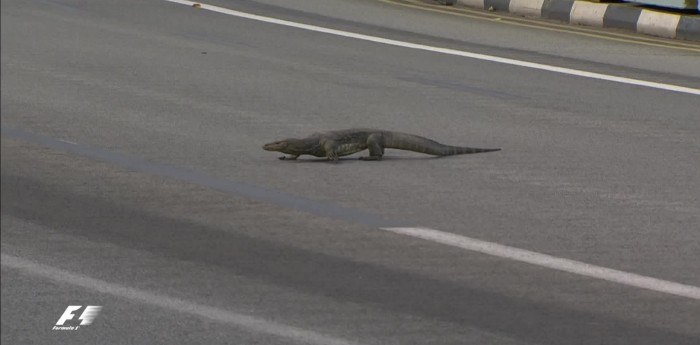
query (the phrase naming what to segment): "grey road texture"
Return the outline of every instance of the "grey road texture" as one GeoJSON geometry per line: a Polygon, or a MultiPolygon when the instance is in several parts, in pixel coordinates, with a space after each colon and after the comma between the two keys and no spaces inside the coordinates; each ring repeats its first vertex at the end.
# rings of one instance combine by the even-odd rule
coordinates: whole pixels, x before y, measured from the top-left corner
{"type": "MultiPolygon", "coordinates": [[[[224,14],[166,1],[3,0],[1,15],[1,84],[2,344],[700,344],[700,301],[691,294],[700,289],[700,95],[576,76],[333,35],[224,14]],[[503,148],[498,152],[440,158],[389,149],[381,162],[365,162],[352,155],[335,164],[311,158],[283,162],[260,146],[272,140],[352,127],[380,128],[416,134],[454,145],[503,148]],[[683,296],[482,253],[437,241],[383,230],[389,227],[423,228],[658,280],[658,285],[679,284],[692,292],[683,296]],[[79,318],[87,305],[103,307],[91,324],[81,326],[79,318]],[[68,306],[82,306],[64,324],[78,330],[53,330],[68,306]]],[[[431,12],[381,1],[215,0],[207,4],[270,18],[400,41],[700,90],[700,48],[608,38],[431,12]]]]}

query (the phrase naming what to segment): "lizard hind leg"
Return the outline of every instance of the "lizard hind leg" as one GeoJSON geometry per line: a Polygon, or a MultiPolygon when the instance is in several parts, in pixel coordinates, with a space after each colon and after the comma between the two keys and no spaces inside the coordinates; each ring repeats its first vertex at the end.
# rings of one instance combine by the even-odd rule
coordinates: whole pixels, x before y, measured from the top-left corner
{"type": "Polygon", "coordinates": [[[367,144],[369,152],[369,156],[364,157],[360,157],[361,160],[381,160],[383,156],[384,152],[384,144],[382,135],[379,133],[374,133],[369,136],[367,140],[367,144]]]}

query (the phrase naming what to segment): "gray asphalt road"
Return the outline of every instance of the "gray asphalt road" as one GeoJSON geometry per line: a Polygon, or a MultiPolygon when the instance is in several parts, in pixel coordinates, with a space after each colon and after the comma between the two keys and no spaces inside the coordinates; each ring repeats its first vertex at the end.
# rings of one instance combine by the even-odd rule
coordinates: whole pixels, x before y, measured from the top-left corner
{"type": "MultiPolygon", "coordinates": [[[[2,344],[298,344],[700,344],[700,301],[505,259],[380,230],[383,225],[424,227],[695,287],[700,286],[700,125],[698,96],[385,45],[275,25],[161,1],[2,0],[2,344]],[[315,160],[279,161],[260,145],[278,138],[349,127],[375,127],[418,134],[451,144],[503,148],[501,152],[436,159],[406,152],[388,152],[383,162],[363,162],[350,158],[335,164],[315,160]],[[92,324],[73,331],[51,330],[68,305],[104,306],[92,324]]],[[[621,41],[421,11],[377,1],[218,1],[212,3],[249,13],[381,37],[700,89],[700,52],[621,41]]],[[[66,325],[79,325],[80,310],[66,325]]]]}

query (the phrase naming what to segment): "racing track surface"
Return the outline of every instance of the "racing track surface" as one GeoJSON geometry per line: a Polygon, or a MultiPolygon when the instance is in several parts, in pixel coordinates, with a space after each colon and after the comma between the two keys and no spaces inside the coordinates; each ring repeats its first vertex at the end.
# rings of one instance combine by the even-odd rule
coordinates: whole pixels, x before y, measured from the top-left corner
{"type": "MultiPolygon", "coordinates": [[[[258,21],[162,1],[2,0],[2,342],[8,344],[579,344],[700,344],[698,287],[700,283],[700,173],[700,96],[588,78],[360,40],[258,21]],[[260,147],[271,140],[351,127],[372,127],[418,134],[449,144],[503,148],[501,152],[441,158],[388,150],[383,162],[363,162],[350,157],[337,164],[316,160],[280,161],[260,147]],[[425,228],[659,280],[659,286],[682,284],[691,293],[680,296],[517,261],[380,229],[390,227],[425,228]],[[71,332],[51,330],[68,305],[104,306],[92,324],[71,332]]],[[[208,3],[251,14],[388,39],[698,89],[700,85],[699,51],[638,44],[416,10],[378,1],[219,1],[208,3]]]]}

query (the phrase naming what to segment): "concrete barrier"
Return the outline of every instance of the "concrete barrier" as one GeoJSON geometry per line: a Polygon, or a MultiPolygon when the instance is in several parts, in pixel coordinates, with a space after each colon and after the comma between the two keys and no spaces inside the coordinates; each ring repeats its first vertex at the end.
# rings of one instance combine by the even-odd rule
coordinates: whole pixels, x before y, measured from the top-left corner
{"type": "Polygon", "coordinates": [[[598,3],[586,1],[566,0],[452,0],[454,4],[486,10],[507,12],[528,17],[538,17],[556,20],[572,24],[626,29],[639,33],[661,37],[700,41],[700,15],[683,13],[669,13],[627,5],[598,3]]]}

